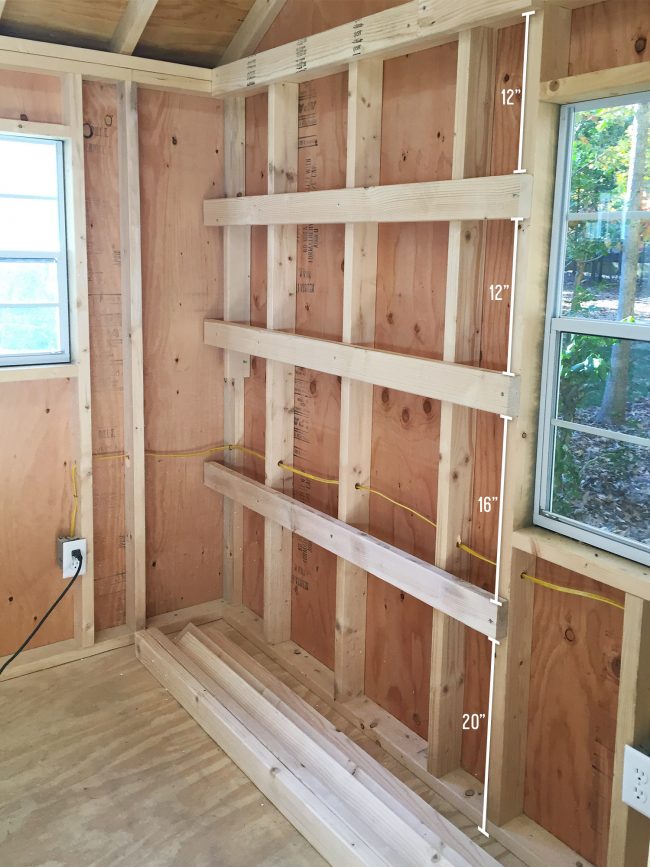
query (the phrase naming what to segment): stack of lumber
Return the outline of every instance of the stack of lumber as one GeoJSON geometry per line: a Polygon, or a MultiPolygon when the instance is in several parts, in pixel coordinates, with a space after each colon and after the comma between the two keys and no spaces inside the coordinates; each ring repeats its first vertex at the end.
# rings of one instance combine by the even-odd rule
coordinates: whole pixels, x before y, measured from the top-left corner
{"type": "Polygon", "coordinates": [[[215,633],[212,640],[191,624],[174,641],[153,628],[136,634],[136,654],[146,667],[327,861],[334,865],[374,865],[385,867],[421,867],[430,863],[450,867],[496,867],[497,862],[350,739],[225,635],[215,633]]]}

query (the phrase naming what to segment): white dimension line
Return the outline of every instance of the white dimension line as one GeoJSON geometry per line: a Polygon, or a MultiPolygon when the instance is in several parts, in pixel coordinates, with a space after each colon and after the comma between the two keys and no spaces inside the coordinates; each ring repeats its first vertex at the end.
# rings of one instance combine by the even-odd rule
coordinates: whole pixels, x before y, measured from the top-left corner
{"type": "Polygon", "coordinates": [[[522,166],[523,159],[524,131],[524,123],[526,103],[527,81],[529,41],[530,21],[530,17],[536,13],[533,11],[522,14],[525,19],[525,35],[523,65],[522,78],[522,104],[520,118],[518,157],[518,164],[515,173],[524,173],[525,169],[522,166]]]}
{"type": "Polygon", "coordinates": [[[522,218],[511,218],[514,225],[513,254],[512,259],[511,287],[509,316],[508,335],[507,363],[505,373],[511,377],[513,374],[511,369],[512,357],[513,332],[515,292],[518,254],[518,242],[520,226],[523,222],[522,218]]]}
{"type": "Polygon", "coordinates": [[[489,694],[486,742],[486,755],[484,779],[482,822],[478,829],[484,836],[489,837],[490,835],[487,830],[488,792],[490,765],[490,756],[491,734],[493,702],[494,684],[494,676],[496,649],[499,642],[494,639],[489,638],[492,645],[491,654],[489,694]]]}
{"type": "MultiPolygon", "coordinates": [[[[491,655],[487,723],[482,822],[478,829],[486,837],[490,836],[487,830],[488,793],[489,785],[491,736],[493,709],[494,679],[496,648],[499,642],[491,638],[491,655]]],[[[504,421],[500,486],[497,545],[495,576],[495,592],[492,602],[500,606],[499,596],[504,500],[508,423],[512,418],[505,416],[500,416],[504,421]]],[[[513,319],[518,249],[518,231],[523,218],[513,218],[514,232],[510,304],[509,318],[507,368],[504,375],[513,376],[511,368],[513,332],[513,319]]],[[[526,173],[522,166],[523,156],[523,139],[526,98],[526,84],[528,64],[530,17],[534,12],[522,13],[526,20],[522,83],[522,108],[521,112],[518,157],[518,167],[514,173],[526,173]]]]}
{"type": "Polygon", "coordinates": [[[504,498],[506,466],[507,444],[508,424],[512,419],[507,416],[501,416],[504,422],[503,433],[501,471],[499,498],[498,523],[497,532],[497,547],[495,571],[495,586],[494,597],[492,602],[497,605],[502,605],[499,599],[500,569],[502,554],[503,519],[504,507],[504,498]]]}
{"type": "MultiPolygon", "coordinates": [[[[504,511],[504,498],[507,446],[508,423],[513,419],[507,416],[501,416],[504,422],[503,433],[501,471],[497,536],[497,547],[495,573],[495,586],[494,597],[491,601],[497,605],[502,605],[499,599],[500,573],[502,556],[502,538],[504,511]]],[[[477,829],[488,838],[487,823],[488,797],[490,763],[490,751],[493,708],[494,674],[497,640],[489,639],[492,643],[491,655],[489,693],[487,720],[486,747],[484,782],[482,825],[477,829]]]]}

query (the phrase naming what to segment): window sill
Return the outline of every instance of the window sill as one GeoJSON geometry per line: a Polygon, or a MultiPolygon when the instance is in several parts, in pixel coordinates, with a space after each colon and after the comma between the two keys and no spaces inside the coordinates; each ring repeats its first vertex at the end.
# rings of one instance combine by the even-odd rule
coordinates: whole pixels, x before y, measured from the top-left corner
{"type": "Polygon", "coordinates": [[[515,530],[512,541],[513,547],[520,551],[526,552],[553,564],[576,572],[620,590],[650,601],[650,567],[541,528],[532,526],[515,530]]]}
{"type": "Polygon", "coordinates": [[[74,362],[69,363],[33,365],[26,366],[0,367],[0,383],[42,380],[77,378],[78,374],[78,364],[74,362]]]}

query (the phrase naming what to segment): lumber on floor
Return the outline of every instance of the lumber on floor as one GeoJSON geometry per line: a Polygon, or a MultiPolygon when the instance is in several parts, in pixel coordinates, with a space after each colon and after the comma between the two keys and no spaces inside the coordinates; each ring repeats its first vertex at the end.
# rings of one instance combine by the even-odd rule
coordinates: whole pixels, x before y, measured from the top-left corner
{"type": "MultiPolygon", "coordinates": [[[[225,617],[200,627],[200,631],[216,641],[223,634],[310,706],[317,715],[333,725],[335,733],[341,732],[388,771],[391,777],[402,782],[420,798],[503,865],[510,867],[524,867],[526,860],[516,856],[505,841],[499,841],[493,836],[489,839],[480,834],[473,816],[468,817],[466,812],[443,792],[423,779],[404,758],[404,754],[393,752],[383,741],[391,739],[380,719],[368,712],[361,722],[348,712],[348,706],[359,708],[361,703],[369,701],[364,697],[338,703],[333,701],[333,673],[304,652],[299,652],[294,642],[287,642],[283,645],[269,645],[264,642],[258,643],[246,629],[225,617]]],[[[557,861],[567,867],[574,867],[574,861],[557,861]]],[[[408,746],[409,738],[407,734],[403,742],[405,749],[412,749],[408,746]]],[[[531,861],[537,867],[542,863],[531,861]]],[[[465,783],[472,778],[466,775],[465,783]]],[[[542,867],[549,867],[547,860],[542,867]]]]}
{"type": "MultiPolygon", "coordinates": [[[[182,650],[198,667],[190,670],[209,690],[225,688],[233,706],[241,708],[247,714],[246,727],[328,807],[344,821],[368,846],[367,859],[391,865],[398,861],[416,866],[436,859],[438,847],[433,848],[399,818],[394,816],[381,800],[366,791],[356,775],[354,765],[334,761],[310,735],[309,729],[290,719],[274,701],[258,691],[230,666],[228,661],[215,655],[191,634],[185,634],[179,643],[182,650]]],[[[188,660],[181,657],[180,661],[188,668],[188,660]]]]}
{"type": "MultiPolygon", "coordinates": [[[[136,634],[136,651],[141,661],[235,762],[306,838],[332,863],[345,864],[373,863],[356,857],[355,849],[362,850],[361,840],[355,840],[347,827],[319,801],[299,779],[253,736],[240,719],[227,708],[220,699],[228,701],[228,695],[212,686],[214,695],[189,673],[177,658],[179,654],[173,643],[155,630],[136,634]]],[[[239,710],[239,715],[245,718],[245,714],[239,710]]]]}
{"type": "Polygon", "coordinates": [[[217,655],[191,630],[183,632],[177,645],[154,629],[136,636],[137,653],[143,662],[246,772],[310,840],[322,854],[334,863],[351,864],[410,864],[437,863],[453,865],[494,865],[495,861],[471,842],[461,838],[456,829],[432,811],[434,827],[441,840],[433,840],[419,833],[417,825],[404,818],[404,808],[394,811],[379,791],[365,787],[363,775],[358,775],[354,754],[345,756],[345,736],[339,741],[337,758],[332,755],[333,743],[324,744],[317,730],[313,736],[307,713],[299,719],[286,715],[274,691],[269,698],[265,689],[259,690],[259,681],[251,684],[242,674],[240,653],[239,671],[235,671],[226,652],[217,655]],[[457,841],[464,851],[456,852],[457,841]]]}
{"type": "Polygon", "coordinates": [[[214,671],[215,660],[222,660],[273,706],[281,710],[287,720],[309,733],[310,737],[324,750],[328,757],[343,767],[373,795],[392,810],[395,815],[434,850],[441,849],[445,839],[451,840],[455,851],[445,855],[452,863],[493,864],[495,860],[479,850],[450,822],[428,806],[423,800],[285,684],[221,631],[213,630],[209,636],[190,623],[177,639],[179,646],[210,672],[214,671]]]}
{"type": "MultiPolygon", "coordinates": [[[[230,636],[257,654],[256,658],[265,666],[271,666],[294,690],[297,682],[306,688],[308,700],[348,735],[355,731],[361,733],[361,744],[370,751],[376,748],[381,750],[381,761],[385,766],[392,761],[389,755],[396,761],[389,766],[394,774],[409,773],[409,778],[405,780],[411,788],[423,784],[428,792],[438,797],[434,807],[457,824],[456,819],[445,812],[450,806],[467,818],[460,820],[463,830],[485,841],[477,829],[482,816],[483,786],[477,778],[460,768],[440,779],[427,772],[427,742],[365,695],[344,701],[334,701],[334,672],[292,641],[271,645],[263,639],[261,619],[249,609],[223,603],[220,617],[224,620],[207,625],[205,629],[210,635],[214,629],[231,628],[230,636]]],[[[532,867],[574,867],[577,860],[586,867],[594,866],[522,813],[502,827],[487,819],[493,845],[501,844],[522,861],[511,862],[532,867]]]]}

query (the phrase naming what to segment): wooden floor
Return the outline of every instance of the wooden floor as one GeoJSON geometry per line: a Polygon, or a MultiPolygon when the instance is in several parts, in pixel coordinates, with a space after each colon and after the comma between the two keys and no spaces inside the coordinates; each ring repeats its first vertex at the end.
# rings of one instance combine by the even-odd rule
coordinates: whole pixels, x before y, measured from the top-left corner
{"type": "MultiPolygon", "coordinates": [[[[116,865],[206,867],[324,865],[324,861],[137,661],[132,646],[0,684],[0,862],[10,867],[112,867],[116,865]]],[[[276,664],[222,622],[203,627],[208,635],[215,627],[224,631],[393,771],[454,823],[482,842],[475,827],[384,752],[329,709],[276,664]]],[[[486,847],[505,867],[523,867],[522,862],[491,840],[486,847]]]]}

